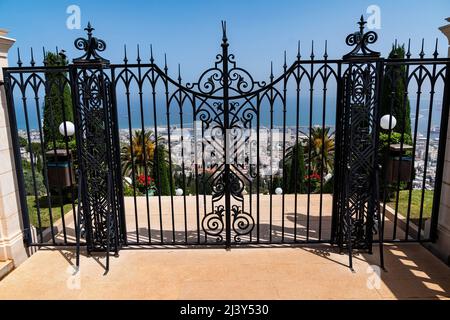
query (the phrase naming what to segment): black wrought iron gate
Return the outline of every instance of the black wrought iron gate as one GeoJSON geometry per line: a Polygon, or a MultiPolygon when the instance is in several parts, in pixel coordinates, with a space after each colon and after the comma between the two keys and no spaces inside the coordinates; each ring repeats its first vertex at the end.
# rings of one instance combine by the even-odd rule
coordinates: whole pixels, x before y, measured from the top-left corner
{"type": "MultiPolygon", "coordinates": [[[[31,245],[86,245],[88,251],[118,252],[121,247],[192,245],[265,245],[329,242],[349,251],[350,265],[353,248],[371,250],[375,238],[382,248],[386,203],[380,204],[381,189],[386,177],[380,178],[379,139],[380,108],[383,78],[400,77],[387,69],[389,65],[418,66],[405,80],[417,79],[420,88],[423,78],[415,72],[429,74],[433,95],[439,79],[448,90],[448,59],[439,59],[436,51],[433,59],[410,59],[409,48],[406,59],[385,59],[367,47],[377,40],[376,32],[364,30],[365,22],[361,17],[358,31],[348,36],[345,42],[354,49],[340,60],[328,59],[327,46],[321,59],[316,59],[313,45],[309,59],[302,59],[299,47],[295,62],[288,66],[285,52],[282,76],[275,77],[272,64],[269,80],[259,82],[237,64],[229,49],[225,22],[222,23],[222,49],[213,66],[202,73],[197,81],[183,85],[179,66],[177,79],[168,76],[167,60],[161,68],[156,64],[151,47],[149,62],[144,62],[138,46],[136,63],[129,63],[126,47],[122,64],[112,64],[98,54],[106,49],[105,42],[93,36],[91,25],[86,28],[88,38],[77,38],[74,45],[85,53],[70,64],[51,65],[36,66],[33,55],[30,67],[23,67],[19,57],[19,67],[4,68],[5,82],[18,174],[27,243],[31,245]],[[48,105],[55,90],[63,97],[66,86],[70,88],[75,127],[76,160],[68,163],[67,173],[76,177],[63,187],[71,189],[73,219],[69,220],[61,203],[62,231],[54,228],[51,199],[55,193],[47,147],[57,156],[57,139],[52,135],[53,143],[44,134],[46,123],[42,129],[40,97],[48,105]],[[33,99],[36,107],[41,153],[29,152],[34,185],[34,198],[39,199],[36,177],[42,169],[49,210],[50,228],[46,229],[38,204],[37,222],[31,223],[24,180],[24,172],[15,104],[21,102],[24,110],[28,147],[33,143],[27,99],[33,99]],[[335,131],[330,133],[330,121],[335,123],[335,131]],[[322,142],[314,149],[312,144],[318,140],[322,142]],[[315,110],[321,110],[320,116],[315,118],[315,110]],[[43,162],[42,168],[37,167],[38,160],[43,162]],[[74,227],[71,235],[68,225],[74,227]]],[[[441,139],[437,172],[442,171],[448,113],[448,95],[444,95],[442,107],[441,139]]],[[[64,149],[70,154],[66,114],[59,130],[65,134],[64,149]]],[[[401,134],[401,150],[407,139],[401,134]]],[[[431,121],[430,115],[427,150],[429,146],[431,121]]],[[[432,224],[438,217],[434,206],[432,224]]],[[[398,218],[396,210],[394,224],[394,235],[398,218]]],[[[55,105],[63,104],[62,100],[52,100],[55,105]]],[[[62,200],[62,186],[58,192],[62,200]]],[[[406,231],[406,239],[412,236],[406,231]]]]}
{"type": "Polygon", "coordinates": [[[86,28],[88,39],[79,38],[75,40],[75,46],[85,51],[83,56],[73,61],[73,65],[69,66],[72,97],[74,104],[74,114],[80,183],[79,184],[81,205],[78,210],[77,243],[82,232],[85,237],[88,251],[113,251],[117,254],[126,237],[126,227],[123,202],[122,179],[120,167],[120,148],[118,134],[117,108],[114,99],[114,89],[105,71],[109,66],[109,61],[99,56],[97,50],[102,51],[106,46],[103,41],[92,36],[93,29],[90,25],[86,28]]]}

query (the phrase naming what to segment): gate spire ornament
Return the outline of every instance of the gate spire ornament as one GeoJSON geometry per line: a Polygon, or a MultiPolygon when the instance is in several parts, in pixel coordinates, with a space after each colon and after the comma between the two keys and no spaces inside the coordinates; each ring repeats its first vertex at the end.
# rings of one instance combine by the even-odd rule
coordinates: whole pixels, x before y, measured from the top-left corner
{"type": "Polygon", "coordinates": [[[378,38],[378,34],[373,31],[364,32],[365,26],[368,23],[364,19],[362,14],[360,20],[357,24],[359,25],[359,31],[348,35],[345,40],[346,44],[350,46],[354,46],[351,52],[343,56],[343,59],[367,58],[374,57],[380,57],[380,53],[372,50],[368,48],[368,44],[372,44],[376,42],[378,38]]]}
{"type": "Polygon", "coordinates": [[[89,21],[87,27],[83,29],[87,32],[87,39],[81,37],[77,38],[74,42],[75,47],[79,50],[85,51],[85,54],[75,59],[73,59],[73,63],[94,63],[109,64],[109,60],[105,59],[106,58],[101,57],[97,51],[102,52],[106,49],[106,43],[102,40],[97,38],[92,35],[92,31],[95,30],[91,25],[89,21]]]}
{"type": "Polygon", "coordinates": [[[223,21],[221,22],[222,26],[223,36],[222,38],[223,44],[227,44],[228,38],[227,40],[226,29],[226,21],[223,21]]]}
{"type": "Polygon", "coordinates": [[[110,252],[114,252],[117,256],[121,247],[126,241],[126,230],[124,216],[122,181],[120,166],[120,143],[118,135],[118,127],[117,108],[111,74],[109,70],[109,61],[101,57],[97,51],[104,51],[106,47],[105,42],[91,35],[94,29],[89,22],[86,28],[87,38],[79,38],[74,41],[75,48],[86,51],[84,55],[73,60],[74,64],[70,68],[76,130],[76,139],[80,176],[81,214],[79,220],[82,224],[76,233],[80,235],[80,229],[84,230],[87,252],[106,252],[106,272],[109,268],[109,260],[110,252]]]}
{"type": "MultiPolygon", "coordinates": [[[[361,30],[346,37],[347,45],[355,45],[354,49],[343,58],[348,63],[342,79],[342,98],[341,114],[338,123],[337,131],[343,132],[338,142],[340,164],[336,173],[339,177],[337,197],[338,230],[337,241],[341,250],[345,247],[348,251],[350,268],[352,268],[352,249],[359,249],[368,250],[371,254],[374,230],[382,228],[373,224],[380,224],[378,192],[378,133],[380,93],[380,72],[383,66],[379,57],[380,53],[370,50],[367,44],[376,42],[377,38],[376,32],[371,31],[364,33],[365,22],[362,16],[358,23],[361,30]]],[[[383,266],[382,235],[379,234],[381,267],[383,266]]]]}

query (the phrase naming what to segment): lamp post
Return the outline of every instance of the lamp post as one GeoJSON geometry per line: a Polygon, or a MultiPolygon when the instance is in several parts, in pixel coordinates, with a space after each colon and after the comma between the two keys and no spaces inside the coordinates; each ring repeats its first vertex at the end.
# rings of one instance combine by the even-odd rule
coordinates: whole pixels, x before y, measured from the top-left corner
{"type": "MultiPolygon", "coordinates": [[[[389,138],[389,145],[387,146],[385,158],[384,182],[389,184],[401,182],[411,183],[411,172],[413,169],[412,157],[406,155],[406,152],[412,152],[413,148],[412,146],[405,144],[403,140],[393,144],[389,138]]],[[[395,127],[397,123],[397,119],[393,115],[387,114],[381,117],[380,122],[380,126],[383,130],[392,131],[395,127]]]]}
{"type": "MultiPolygon", "coordinates": [[[[54,149],[56,150],[51,150],[46,153],[47,159],[47,167],[48,183],[49,187],[58,190],[63,190],[64,188],[73,187],[74,182],[74,175],[70,149],[69,151],[64,149],[60,150],[54,149]]],[[[69,121],[65,121],[67,122],[62,122],[59,126],[59,133],[65,137],[66,141],[75,134],[75,127],[73,123],[69,121]]]]}

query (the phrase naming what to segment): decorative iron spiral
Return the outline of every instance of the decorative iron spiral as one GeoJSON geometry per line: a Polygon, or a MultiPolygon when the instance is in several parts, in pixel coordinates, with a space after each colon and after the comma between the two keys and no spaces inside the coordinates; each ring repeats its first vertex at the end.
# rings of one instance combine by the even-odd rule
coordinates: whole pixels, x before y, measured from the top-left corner
{"type": "Polygon", "coordinates": [[[240,207],[234,204],[231,209],[232,213],[233,221],[232,225],[233,231],[237,234],[233,237],[236,242],[242,242],[241,236],[250,234],[254,228],[255,222],[253,218],[249,213],[242,211],[240,207]]]}
{"type": "Polygon", "coordinates": [[[220,205],[215,207],[214,211],[209,213],[203,218],[202,223],[202,227],[204,232],[208,235],[215,237],[217,242],[222,242],[223,238],[222,233],[224,229],[224,223],[223,218],[225,209],[223,205],[220,205]]]}

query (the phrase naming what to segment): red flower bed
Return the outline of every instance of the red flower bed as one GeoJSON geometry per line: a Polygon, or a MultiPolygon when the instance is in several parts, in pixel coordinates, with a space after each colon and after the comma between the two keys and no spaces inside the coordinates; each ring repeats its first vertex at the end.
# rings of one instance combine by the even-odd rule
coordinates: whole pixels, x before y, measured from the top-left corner
{"type": "Polygon", "coordinates": [[[137,179],[136,184],[138,188],[141,188],[146,189],[153,185],[154,181],[153,177],[147,176],[146,178],[144,174],[142,174],[137,177],[137,179]]]}
{"type": "Polygon", "coordinates": [[[312,174],[308,176],[309,175],[305,175],[305,180],[319,180],[320,182],[321,177],[318,173],[314,172],[312,174]]]}

